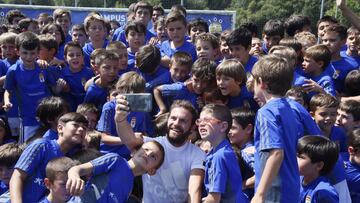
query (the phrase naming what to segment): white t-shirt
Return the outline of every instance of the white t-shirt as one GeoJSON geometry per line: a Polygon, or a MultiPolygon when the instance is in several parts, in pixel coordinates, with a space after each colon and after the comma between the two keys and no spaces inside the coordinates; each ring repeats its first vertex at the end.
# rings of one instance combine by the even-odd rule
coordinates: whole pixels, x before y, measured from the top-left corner
{"type": "Polygon", "coordinates": [[[145,174],[142,176],[143,184],[143,203],[178,203],[187,201],[189,177],[192,169],[204,169],[203,163],[206,155],[200,148],[188,142],[180,147],[176,147],[170,144],[166,136],[153,138],[144,137],[144,142],[155,140],[159,142],[164,147],[165,153],[165,157],[164,162],[161,167],[157,170],[156,174],[152,176],[145,174]]]}

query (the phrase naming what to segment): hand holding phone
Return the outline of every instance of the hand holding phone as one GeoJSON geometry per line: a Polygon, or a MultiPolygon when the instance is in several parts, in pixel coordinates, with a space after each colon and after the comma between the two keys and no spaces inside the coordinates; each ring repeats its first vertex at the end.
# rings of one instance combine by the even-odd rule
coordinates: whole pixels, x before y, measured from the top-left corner
{"type": "Polygon", "coordinates": [[[135,112],[151,112],[152,110],[152,103],[153,99],[151,94],[149,93],[136,93],[132,94],[123,94],[126,98],[129,104],[130,111],[135,112]]]}

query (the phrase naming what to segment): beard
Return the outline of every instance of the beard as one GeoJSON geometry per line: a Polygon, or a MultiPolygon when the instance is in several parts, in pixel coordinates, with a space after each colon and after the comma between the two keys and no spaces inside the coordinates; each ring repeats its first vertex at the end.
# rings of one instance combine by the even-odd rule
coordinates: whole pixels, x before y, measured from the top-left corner
{"type": "Polygon", "coordinates": [[[175,137],[173,137],[169,136],[169,131],[167,134],[167,138],[170,143],[175,146],[179,147],[183,145],[187,140],[189,136],[191,133],[191,129],[189,129],[189,130],[183,133],[182,134],[175,137]]]}

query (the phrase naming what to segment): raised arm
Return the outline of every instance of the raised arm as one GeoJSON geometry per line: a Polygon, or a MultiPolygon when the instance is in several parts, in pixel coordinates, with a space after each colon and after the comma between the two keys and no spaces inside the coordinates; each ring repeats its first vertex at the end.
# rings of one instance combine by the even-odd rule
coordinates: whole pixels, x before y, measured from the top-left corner
{"type": "Polygon", "coordinates": [[[142,145],[143,141],[144,140],[140,137],[135,136],[135,134],[127,120],[127,116],[129,112],[130,109],[126,100],[125,96],[119,94],[116,98],[116,102],[117,102],[116,106],[115,119],[117,133],[121,140],[123,144],[125,144],[131,151],[135,149],[137,146],[142,145]]]}
{"type": "Polygon", "coordinates": [[[346,4],[346,0],[336,0],[336,3],[339,8],[341,11],[344,17],[348,19],[351,23],[353,25],[358,29],[360,30],[360,17],[353,12],[346,4]]]}
{"type": "Polygon", "coordinates": [[[204,176],[204,170],[202,169],[193,169],[190,174],[188,190],[188,203],[196,203],[201,202],[202,187],[204,176]]]}

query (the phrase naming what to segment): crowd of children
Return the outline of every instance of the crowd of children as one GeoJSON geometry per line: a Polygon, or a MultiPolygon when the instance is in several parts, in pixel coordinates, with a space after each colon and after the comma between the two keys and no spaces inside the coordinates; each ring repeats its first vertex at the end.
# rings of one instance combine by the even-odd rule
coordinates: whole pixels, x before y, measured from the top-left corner
{"type": "MultiPolygon", "coordinates": [[[[97,12],[89,13],[82,24],[72,25],[70,11],[59,7],[51,13],[41,13],[37,19],[28,18],[18,10],[11,10],[6,15],[8,23],[0,28],[0,77],[2,109],[0,113],[0,202],[56,203],[61,202],[141,202],[150,203],[183,202],[227,202],[232,203],[285,202],[327,202],[360,203],[360,37],[359,24],[347,28],[331,16],[324,16],[317,23],[317,34],[310,33],[312,23],[307,16],[294,14],[283,21],[271,19],[263,26],[261,39],[254,23],[246,23],[233,30],[225,30],[220,33],[210,33],[207,22],[200,18],[187,20],[186,8],[175,4],[167,15],[161,6],[140,1],[130,6],[126,24],[121,27],[117,21],[107,21],[97,12]],[[145,112],[132,111],[125,94],[150,93],[152,97],[152,110],[145,112]]],[[[341,10],[349,10],[342,0],[338,0],[341,10]]],[[[352,23],[357,17],[351,13],[347,15],[352,23]]]]}

